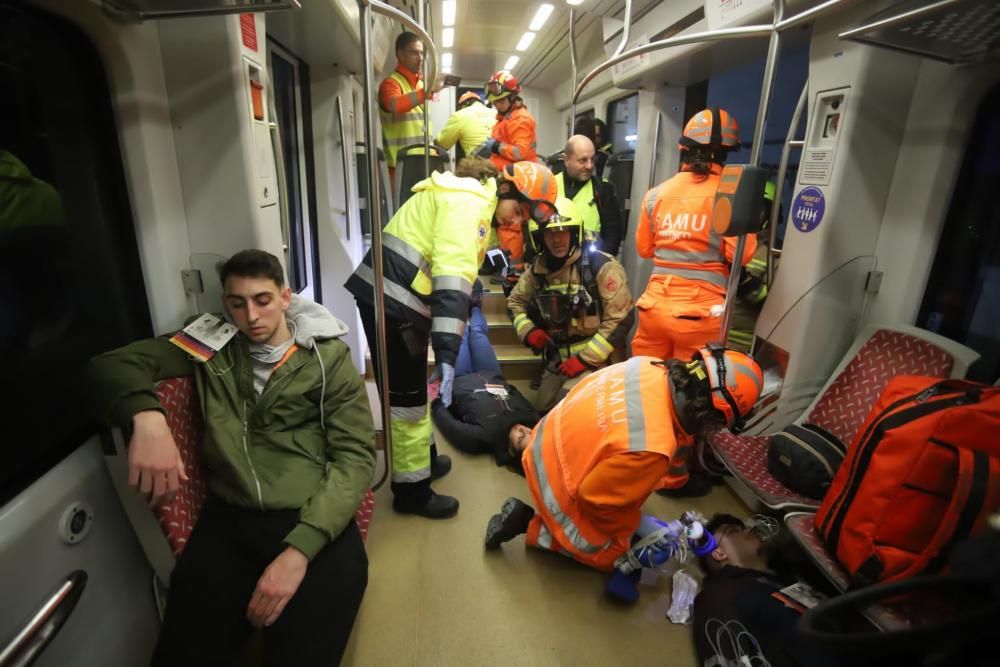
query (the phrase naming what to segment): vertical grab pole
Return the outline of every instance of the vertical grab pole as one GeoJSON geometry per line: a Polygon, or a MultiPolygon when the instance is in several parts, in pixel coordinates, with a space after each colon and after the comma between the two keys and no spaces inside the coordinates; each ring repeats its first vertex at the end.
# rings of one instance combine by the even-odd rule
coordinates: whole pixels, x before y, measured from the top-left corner
{"type": "MultiPolygon", "coordinates": [[[[780,34],[776,27],[784,18],[785,0],[774,0],[774,13],[766,63],[763,78],[758,111],[755,123],[753,140],[749,165],[758,167],[760,162],[766,118],[773,90],[774,78],[780,44],[780,34]]],[[[729,330],[732,318],[736,295],[740,279],[743,253],[746,243],[746,234],[738,237],[728,283],[724,311],[721,325],[720,338],[724,344],[728,344],[729,330]]]]}
{"type": "MultiPolygon", "coordinates": [[[[424,161],[424,178],[428,178],[430,174],[429,148],[430,144],[429,131],[429,108],[430,92],[436,82],[429,81],[428,79],[430,72],[430,63],[429,59],[425,58],[423,75],[424,79],[425,99],[423,106],[423,114],[424,118],[423,127],[424,161]]],[[[429,0],[424,0],[420,7],[420,12],[419,22],[424,29],[429,33],[429,26],[430,4],[429,0]]]]}
{"type": "Polygon", "coordinates": [[[373,488],[377,490],[383,485],[389,476],[392,464],[391,409],[389,403],[389,395],[385,324],[385,307],[383,273],[381,209],[375,121],[375,110],[371,107],[376,93],[374,82],[372,51],[372,12],[370,0],[358,0],[361,24],[361,42],[364,72],[363,83],[364,89],[365,135],[367,158],[368,199],[372,238],[371,250],[374,288],[374,305],[376,349],[372,351],[378,360],[376,378],[379,389],[385,449],[385,470],[373,488]]]}
{"type": "Polygon", "coordinates": [[[766,285],[769,289],[773,283],[775,270],[774,262],[776,258],[780,256],[780,251],[776,249],[778,218],[788,164],[789,156],[800,121],[801,115],[806,105],[808,89],[808,79],[804,86],[792,117],[788,134],[783,149],[776,178],[776,188],[769,223],[769,240],[767,258],[767,270],[766,285]]]}
{"type": "MultiPolygon", "coordinates": [[[[575,90],[577,83],[577,56],[576,45],[575,22],[575,10],[571,7],[569,11],[569,32],[572,84],[575,90]]],[[[576,118],[576,95],[571,99],[571,115],[568,133],[571,137],[574,133],[576,118]]]]}

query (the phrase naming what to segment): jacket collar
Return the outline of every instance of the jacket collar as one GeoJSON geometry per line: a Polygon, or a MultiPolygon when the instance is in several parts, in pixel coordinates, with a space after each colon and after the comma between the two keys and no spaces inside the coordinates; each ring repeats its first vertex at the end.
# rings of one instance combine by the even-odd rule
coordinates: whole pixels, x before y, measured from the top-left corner
{"type": "Polygon", "coordinates": [[[417,82],[422,78],[420,74],[410,70],[401,63],[397,63],[395,70],[397,72],[404,76],[412,88],[416,89],[417,82]]]}
{"type": "Polygon", "coordinates": [[[535,275],[547,275],[551,273],[558,273],[570,269],[578,263],[582,255],[582,250],[578,247],[571,252],[563,266],[555,271],[550,271],[540,254],[534,263],[532,270],[535,275]]]}

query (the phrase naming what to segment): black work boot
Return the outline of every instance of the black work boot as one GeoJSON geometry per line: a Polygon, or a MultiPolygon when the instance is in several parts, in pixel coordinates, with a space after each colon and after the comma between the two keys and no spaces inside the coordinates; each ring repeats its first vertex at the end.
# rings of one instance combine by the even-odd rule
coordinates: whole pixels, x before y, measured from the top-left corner
{"type": "Polygon", "coordinates": [[[454,497],[438,494],[432,491],[430,497],[422,503],[403,502],[398,496],[393,498],[393,510],[399,513],[416,515],[432,519],[447,519],[456,515],[459,508],[459,501],[454,497]]]}
{"type": "Polygon", "coordinates": [[[669,498],[687,498],[702,497],[708,495],[711,491],[713,487],[713,480],[709,475],[702,473],[691,473],[687,483],[682,487],[674,489],[660,489],[656,491],[657,494],[669,498]]]}
{"type": "Polygon", "coordinates": [[[452,461],[450,457],[446,455],[438,455],[431,461],[431,478],[435,480],[442,478],[450,472],[452,465],[452,461]]]}
{"type": "Polygon", "coordinates": [[[530,522],[534,515],[533,508],[516,498],[512,497],[505,501],[499,513],[492,516],[488,523],[485,540],[485,549],[497,549],[503,543],[527,531],[530,522]]]}

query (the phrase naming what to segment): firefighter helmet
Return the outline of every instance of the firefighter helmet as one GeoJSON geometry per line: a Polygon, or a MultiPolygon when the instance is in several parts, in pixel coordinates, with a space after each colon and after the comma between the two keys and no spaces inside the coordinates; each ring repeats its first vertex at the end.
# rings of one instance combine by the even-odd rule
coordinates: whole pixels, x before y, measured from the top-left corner
{"type": "Polygon", "coordinates": [[[534,162],[522,161],[508,165],[502,169],[498,197],[503,198],[516,198],[529,203],[529,216],[535,223],[546,223],[556,212],[555,204],[558,194],[556,180],[551,171],[543,165],[534,162]]]}
{"type": "Polygon", "coordinates": [[[511,95],[519,95],[521,91],[521,87],[517,78],[510,72],[506,70],[500,70],[493,74],[485,86],[485,91],[489,102],[494,104],[497,100],[505,98],[511,95]]]}
{"type": "Polygon", "coordinates": [[[549,231],[569,230],[570,236],[569,255],[581,244],[583,231],[583,222],[575,202],[565,197],[559,197],[556,201],[556,214],[551,217],[547,224],[539,225],[533,221],[529,223],[529,229],[535,250],[540,253],[545,251],[544,238],[544,232],[549,231]]]}
{"type": "Polygon", "coordinates": [[[686,124],[678,145],[679,149],[683,151],[699,147],[713,151],[722,151],[727,152],[738,150],[740,146],[738,124],[734,117],[725,110],[718,107],[713,107],[703,110],[694,115],[686,124]]]}
{"type": "Polygon", "coordinates": [[[728,349],[717,343],[711,343],[695,352],[694,360],[703,363],[710,389],[713,406],[723,414],[727,428],[739,430],[750,415],[762,392],[764,379],[762,371],[753,358],[744,353],[728,349]]]}

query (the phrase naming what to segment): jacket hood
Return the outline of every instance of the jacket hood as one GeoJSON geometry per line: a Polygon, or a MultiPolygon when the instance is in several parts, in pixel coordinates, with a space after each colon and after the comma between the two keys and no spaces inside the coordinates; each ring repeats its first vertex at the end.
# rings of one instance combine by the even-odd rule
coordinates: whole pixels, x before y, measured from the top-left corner
{"type": "Polygon", "coordinates": [[[346,324],[335,317],[322,305],[293,293],[290,305],[286,311],[286,319],[294,325],[295,342],[299,345],[308,349],[313,348],[316,341],[340,337],[348,333],[349,329],[346,324]]]}
{"type": "Polygon", "coordinates": [[[17,157],[7,151],[0,149],[0,174],[8,178],[13,178],[28,181],[32,181],[32,175],[24,163],[20,161],[17,157]]]}

